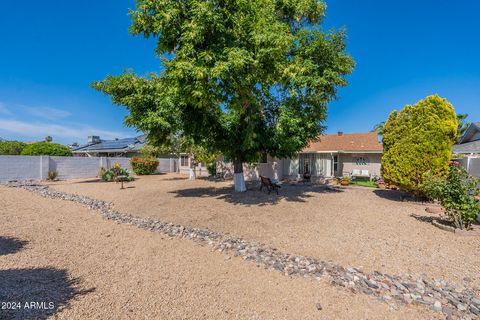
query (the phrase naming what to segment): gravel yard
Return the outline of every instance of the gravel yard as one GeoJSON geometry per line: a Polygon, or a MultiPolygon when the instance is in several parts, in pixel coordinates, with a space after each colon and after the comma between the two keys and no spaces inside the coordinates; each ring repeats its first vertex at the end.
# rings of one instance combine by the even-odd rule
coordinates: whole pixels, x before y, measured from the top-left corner
{"type": "MultiPolygon", "coordinates": [[[[0,318],[51,317],[61,319],[113,318],[118,319],[299,319],[386,319],[441,318],[439,314],[419,306],[401,306],[396,310],[370,296],[354,294],[325,282],[299,278],[290,278],[278,273],[258,268],[238,257],[226,258],[224,254],[183,239],[170,238],[160,234],[105,220],[96,212],[71,202],[43,198],[24,190],[0,187],[0,301],[44,302],[45,309],[32,308],[19,311],[0,310],[0,318]],[[49,307],[49,302],[54,302],[54,308],[49,307]]],[[[135,181],[136,187],[125,190],[110,189],[109,193],[139,191],[141,183],[150,184],[159,176],[135,181]]],[[[116,184],[83,183],[79,185],[102,190],[110,188],[116,184]]],[[[184,213],[188,209],[175,200],[184,213]]]]}
{"type": "Polygon", "coordinates": [[[480,259],[478,255],[480,237],[463,237],[436,228],[429,222],[430,214],[425,212],[425,205],[409,202],[402,202],[397,192],[365,188],[348,188],[335,191],[313,186],[284,186],[280,191],[280,196],[252,190],[242,194],[232,193],[231,182],[216,182],[204,180],[189,181],[182,175],[168,174],[142,177],[129,184],[125,190],[119,190],[119,185],[88,180],[52,183],[52,187],[62,191],[84,195],[113,202],[116,210],[140,216],[156,218],[162,221],[210,229],[222,233],[257,241],[290,253],[314,257],[347,266],[362,267],[367,271],[377,271],[400,275],[404,274],[423,275],[432,278],[441,278],[460,286],[480,286],[480,259]]]}

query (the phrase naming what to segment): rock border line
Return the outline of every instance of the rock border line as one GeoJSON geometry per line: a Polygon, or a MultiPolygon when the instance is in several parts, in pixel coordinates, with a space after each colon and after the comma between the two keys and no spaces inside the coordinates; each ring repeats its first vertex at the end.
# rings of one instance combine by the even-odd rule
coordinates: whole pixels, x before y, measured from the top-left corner
{"type": "Polygon", "coordinates": [[[45,198],[58,199],[75,202],[93,210],[99,211],[103,218],[120,223],[133,225],[142,229],[162,233],[170,237],[186,238],[204,246],[208,246],[217,251],[228,253],[241,257],[245,260],[252,261],[266,269],[275,270],[289,276],[299,276],[318,280],[325,279],[334,285],[344,287],[354,293],[362,293],[373,296],[380,300],[396,308],[395,303],[424,305],[437,312],[442,312],[449,318],[453,316],[468,319],[480,318],[480,298],[477,294],[479,289],[467,288],[457,288],[440,279],[429,279],[422,277],[390,275],[376,271],[367,274],[360,268],[351,267],[347,268],[331,262],[321,261],[316,258],[292,255],[245,239],[230,237],[210,230],[178,225],[148,218],[143,218],[115,211],[112,203],[84,196],[62,192],[34,182],[9,182],[5,186],[24,189],[45,198]]]}

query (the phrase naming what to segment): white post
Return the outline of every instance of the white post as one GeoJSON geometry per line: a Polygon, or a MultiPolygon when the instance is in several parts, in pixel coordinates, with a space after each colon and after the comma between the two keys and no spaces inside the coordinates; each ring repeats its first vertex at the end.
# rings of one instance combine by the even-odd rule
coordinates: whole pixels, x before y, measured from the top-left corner
{"type": "Polygon", "coordinates": [[[40,180],[46,180],[48,177],[48,173],[50,169],[50,157],[48,156],[40,156],[40,180]]]}

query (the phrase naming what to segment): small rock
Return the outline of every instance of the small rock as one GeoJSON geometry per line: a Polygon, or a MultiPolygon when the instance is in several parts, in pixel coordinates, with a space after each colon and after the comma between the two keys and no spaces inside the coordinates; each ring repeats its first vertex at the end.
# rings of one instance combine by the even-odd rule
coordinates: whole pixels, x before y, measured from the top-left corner
{"type": "Polygon", "coordinates": [[[379,286],[374,280],[370,280],[366,279],[365,281],[370,288],[377,289],[379,288],[379,286]]]}
{"type": "Polygon", "coordinates": [[[316,309],[320,311],[321,310],[323,309],[321,304],[320,303],[316,303],[315,305],[316,309]]]}
{"type": "Polygon", "coordinates": [[[231,258],[231,257],[227,255],[223,258],[226,260],[230,260],[231,258]]]}
{"type": "Polygon", "coordinates": [[[435,301],[432,307],[433,310],[437,312],[442,312],[442,306],[441,302],[437,300],[438,301],[435,301]]]}
{"type": "Polygon", "coordinates": [[[467,306],[463,304],[460,303],[458,304],[457,305],[458,310],[462,311],[466,311],[467,310],[467,306]]]}

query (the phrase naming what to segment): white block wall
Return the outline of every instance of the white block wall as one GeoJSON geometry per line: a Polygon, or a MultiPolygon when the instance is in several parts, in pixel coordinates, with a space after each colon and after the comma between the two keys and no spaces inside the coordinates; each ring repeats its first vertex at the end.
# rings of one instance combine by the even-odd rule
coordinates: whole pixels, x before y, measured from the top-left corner
{"type": "MultiPolygon", "coordinates": [[[[119,163],[123,167],[131,171],[130,158],[123,158],[117,157],[113,158],[99,157],[71,157],[49,156],[0,156],[0,182],[32,180],[43,180],[47,179],[49,171],[57,171],[59,179],[63,180],[68,179],[96,177],[101,167],[108,169],[112,167],[115,163],[119,163]]],[[[156,172],[175,172],[176,169],[177,159],[171,158],[161,158],[156,172]]]]}

